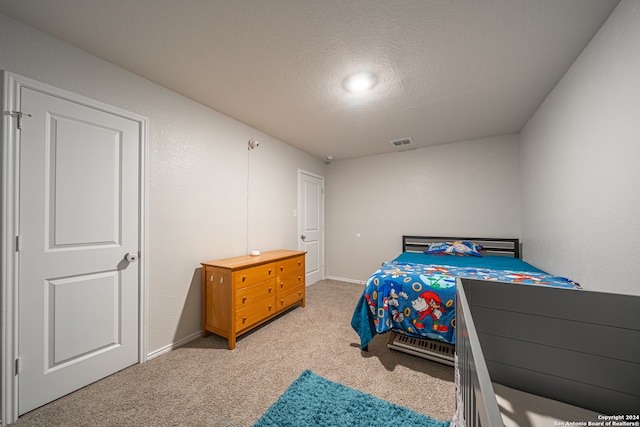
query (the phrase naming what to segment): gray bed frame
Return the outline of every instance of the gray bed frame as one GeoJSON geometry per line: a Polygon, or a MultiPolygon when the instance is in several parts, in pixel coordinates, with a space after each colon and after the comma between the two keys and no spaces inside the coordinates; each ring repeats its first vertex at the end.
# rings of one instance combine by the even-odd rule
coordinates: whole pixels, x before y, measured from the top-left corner
{"type": "MultiPolygon", "coordinates": [[[[427,249],[429,244],[433,242],[452,241],[464,240],[478,244],[482,246],[481,255],[496,255],[519,258],[521,254],[519,238],[487,238],[431,236],[402,235],[402,252],[422,252],[427,249]]],[[[450,344],[424,338],[416,338],[398,333],[392,332],[388,335],[387,347],[394,350],[403,352],[452,366],[455,364],[455,346],[450,344]]]]}
{"type": "Polygon", "coordinates": [[[458,397],[462,398],[462,411],[467,426],[503,426],[492,382],[529,393],[609,415],[637,414],[640,407],[640,296],[626,295],[571,289],[504,283],[458,278],[456,289],[456,350],[459,381],[458,397]]]}

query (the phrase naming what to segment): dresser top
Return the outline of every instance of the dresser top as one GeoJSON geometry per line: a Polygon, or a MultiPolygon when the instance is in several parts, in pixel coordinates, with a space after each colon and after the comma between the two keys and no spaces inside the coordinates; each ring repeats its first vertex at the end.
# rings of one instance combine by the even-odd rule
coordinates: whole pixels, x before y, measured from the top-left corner
{"type": "Polygon", "coordinates": [[[274,250],[272,251],[264,252],[257,256],[247,255],[205,262],[201,263],[204,266],[210,266],[226,268],[233,270],[254,266],[271,262],[278,260],[289,258],[306,254],[306,251],[280,250],[274,250]]]}

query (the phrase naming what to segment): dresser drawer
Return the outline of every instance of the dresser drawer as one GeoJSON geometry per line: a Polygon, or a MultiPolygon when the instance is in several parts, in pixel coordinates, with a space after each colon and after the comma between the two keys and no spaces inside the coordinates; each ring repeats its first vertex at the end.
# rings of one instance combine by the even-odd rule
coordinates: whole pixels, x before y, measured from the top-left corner
{"type": "Polygon", "coordinates": [[[206,267],[205,269],[204,278],[205,282],[218,284],[222,286],[230,286],[231,280],[231,273],[227,270],[214,267],[206,267]]]}
{"type": "Polygon", "coordinates": [[[277,292],[285,292],[301,285],[304,286],[305,282],[305,276],[304,272],[295,272],[277,277],[276,282],[277,292]]]}
{"type": "Polygon", "coordinates": [[[298,256],[296,257],[287,259],[276,262],[276,266],[278,275],[284,275],[295,272],[300,272],[304,273],[305,264],[304,266],[305,259],[304,256],[298,256]]]}
{"type": "Polygon", "coordinates": [[[236,289],[275,277],[275,263],[268,263],[236,271],[234,274],[234,285],[236,289]]]}
{"type": "Polygon", "coordinates": [[[254,303],[271,298],[272,300],[275,293],[275,283],[273,279],[269,279],[269,280],[261,282],[238,289],[235,291],[236,295],[236,300],[235,305],[237,309],[240,309],[248,306],[254,303]]]}
{"type": "Polygon", "coordinates": [[[249,327],[263,320],[267,317],[270,316],[276,312],[275,301],[275,297],[273,297],[254,303],[236,311],[236,330],[241,331],[247,327],[249,327]]]}
{"type": "Polygon", "coordinates": [[[227,330],[230,326],[233,310],[231,306],[230,281],[231,275],[229,271],[212,267],[206,267],[204,272],[203,283],[203,305],[209,309],[203,309],[203,320],[204,328],[209,327],[215,331],[227,330]]]}
{"type": "Polygon", "coordinates": [[[305,296],[305,289],[304,285],[291,289],[285,292],[278,293],[276,300],[277,310],[279,311],[284,309],[300,301],[304,300],[305,296]]]}

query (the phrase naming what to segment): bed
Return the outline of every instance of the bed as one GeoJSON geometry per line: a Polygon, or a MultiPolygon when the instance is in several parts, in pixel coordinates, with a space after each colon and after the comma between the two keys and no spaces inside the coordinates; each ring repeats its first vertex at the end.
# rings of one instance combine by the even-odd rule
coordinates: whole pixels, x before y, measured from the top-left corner
{"type": "Polygon", "coordinates": [[[579,285],[565,278],[549,275],[520,259],[520,244],[518,239],[446,237],[438,236],[404,236],[402,238],[402,253],[392,261],[384,263],[369,279],[353,313],[351,324],[360,337],[360,346],[364,351],[376,334],[390,332],[387,346],[392,349],[406,352],[453,366],[456,336],[455,281],[457,277],[477,278],[502,282],[512,282],[579,289],[579,285]],[[459,256],[452,255],[451,250],[459,256]]]}
{"type": "Polygon", "coordinates": [[[640,426],[640,311],[640,296],[625,295],[561,288],[532,286],[459,278],[456,288],[456,308],[457,312],[456,369],[457,410],[452,426],[564,426],[571,425],[640,426]]]}

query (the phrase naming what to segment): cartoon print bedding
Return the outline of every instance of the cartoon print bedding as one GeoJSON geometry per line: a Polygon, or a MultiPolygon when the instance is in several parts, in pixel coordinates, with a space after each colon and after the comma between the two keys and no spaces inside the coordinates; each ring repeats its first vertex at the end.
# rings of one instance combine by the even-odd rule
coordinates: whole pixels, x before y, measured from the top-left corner
{"type": "MultiPolygon", "coordinates": [[[[526,271],[496,269],[463,265],[445,265],[446,259],[440,260],[444,264],[400,262],[401,255],[396,260],[386,263],[370,277],[354,311],[351,324],[360,337],[361,348],[365,348],[376,333],[383,333],[392,330],[415,337],[432,339],[455,344],[455,291],[456,277],[465,277],[503,282],[571,288],[581,288],[578,284],[568,279],[547,274],[519,260],[524,265],[532,268],[521,268],[526,271]]],[[[459,264],[460,257],[454,257],[456,262],[451,262],[459,264]]]]}

